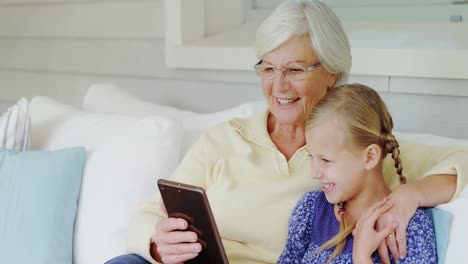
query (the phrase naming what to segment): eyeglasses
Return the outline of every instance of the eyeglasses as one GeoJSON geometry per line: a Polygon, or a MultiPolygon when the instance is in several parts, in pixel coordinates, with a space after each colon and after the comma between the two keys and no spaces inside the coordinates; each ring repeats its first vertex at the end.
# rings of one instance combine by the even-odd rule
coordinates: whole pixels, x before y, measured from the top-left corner
{"type": "Polygon", "coordinates": [[[263,64],[261,60],[260,62],[254,65],[254,69],[259,77],[265,80],[273,80],[275,77],[277,72],[280,71],[286,79],[290,81],[292,80],[294,81],[306,79],[310,76],[310,72],[314,70],[319,67],[323,63],[319,62],[306,68],[298,66],[292,67],[286,67],[278,69],[274,65],[268,64],[263,64]]]}

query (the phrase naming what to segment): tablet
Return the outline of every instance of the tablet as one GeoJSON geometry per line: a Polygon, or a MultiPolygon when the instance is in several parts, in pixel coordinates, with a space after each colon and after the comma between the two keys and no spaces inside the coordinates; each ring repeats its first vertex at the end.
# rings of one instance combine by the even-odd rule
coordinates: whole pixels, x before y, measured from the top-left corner
{"type": "Polygon", "coordinates": [[[203,188],[195,186],[176,182],[162,179],[158,179],[158,186],[162,199],[168,213],[169,217],[182,218],[186,220],[189,225],[187,229],[198,234],[198,241],[202,246],[202,250],[196,258],[185,262],[193,264],[197,263],[210,264],[208,263],[219,264],[229,263],[210,207],[208,201],[206,194],[203,188]]]}

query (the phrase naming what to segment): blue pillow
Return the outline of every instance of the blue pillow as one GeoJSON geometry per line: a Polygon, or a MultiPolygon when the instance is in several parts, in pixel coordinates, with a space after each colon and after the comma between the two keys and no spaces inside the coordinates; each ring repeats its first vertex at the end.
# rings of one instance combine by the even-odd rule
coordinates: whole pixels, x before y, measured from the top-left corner
{"type": "Polygon", "coordinates": [[[72,264],[73,230],[82,175],[86,155],[84,148],[72,148],[52,152],[38,151],[17,152],[0,149],[0,263],[27,264],[31,263],[50,264],[72,264]]]}
{"type": "Polygon", "coordinates": [[[432,218],[434,225],[435,234],[436,238],[437,253],[438,257],[438,264],[444,264],[446,256],[449,239],[450,224],[451,218],[451,213],[435,208],[428,208],[426,210],[432,218]]]}

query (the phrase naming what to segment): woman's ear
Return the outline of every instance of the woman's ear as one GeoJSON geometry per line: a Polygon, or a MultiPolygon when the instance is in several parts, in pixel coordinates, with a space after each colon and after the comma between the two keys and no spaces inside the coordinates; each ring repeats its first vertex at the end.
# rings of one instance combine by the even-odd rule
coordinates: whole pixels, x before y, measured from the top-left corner
{"type": "Polygon", "coordinates": [[[370,170],[372,169],[379,164],[380,158],[382,154],[382,151],[380,147],[379,146],[375,144],[371,144],[364,150],[364,154],[365,158],[364,165],[365,169],[370,170]]]}
{"type": "Polygon", "coordinates": [[[328,89],[329,89],[335,86],[335,85],[339,78],[339,74],[330,74],[329,78],[328,79],[328,85],[327,83],[328,89]]]}

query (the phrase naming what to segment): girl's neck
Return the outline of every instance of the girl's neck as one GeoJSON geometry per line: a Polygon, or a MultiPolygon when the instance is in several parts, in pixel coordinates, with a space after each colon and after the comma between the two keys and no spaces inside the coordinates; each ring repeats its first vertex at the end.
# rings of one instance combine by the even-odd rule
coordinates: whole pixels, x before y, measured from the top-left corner
{"type": "MultiPolygon", "coordinates": [[[[391,191],[386,184],[383,178],[383,172],[370,172],[366,177],[371,180],[364,182],[365,185],[361,192],[351,199],[347,200],[345,205],[344,212],[348,218],[347,217],[348,221],[355,222],[360,219],[361,215],[370,207],[387,196],[391,193],[391,191]]],[[[335,213],[338,220],[338,207],[339,206],[335,205],[335,213]]]]}

